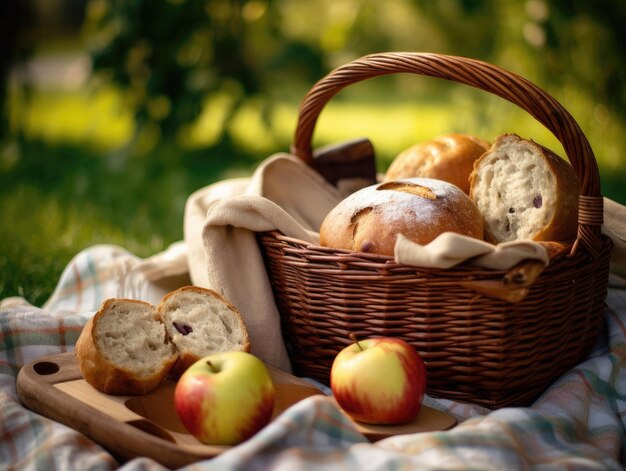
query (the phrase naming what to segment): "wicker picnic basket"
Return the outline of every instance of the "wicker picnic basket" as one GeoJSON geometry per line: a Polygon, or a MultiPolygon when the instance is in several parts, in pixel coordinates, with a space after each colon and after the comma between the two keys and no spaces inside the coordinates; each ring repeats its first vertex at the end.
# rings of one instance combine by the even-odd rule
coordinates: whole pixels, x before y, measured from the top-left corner
{"type": "Polygon", "coordinates": [[[406,73],[436,77],[472,86],[499,96],[519,106],[550,130],[560,141],[580,181],[580,198],[578,235],[570,253],[554,260],[544,269],[534,270],[523,263],[509,271],[490,270],[468,266],[459,266],[449,269],[430,269],[398,264],[390,257],[322,247],[287,237],[275,231],[257,234],[281,319],[284,337],[295,372],[328,384],[330,367],[335,356],[343,347],[351,343],[350,333],[362,338],[377,336],[400,337],[413,345],[425,361],[428,377],[427,393],[431,395],[496,408],[530,403],[556,379],[579,362],[589,353],[603,326],[604,301],[607,291],[611,243],[600,231],[603,218],[603,201],[600,194],[599,173],[593,152],[586,138],[573,118],[555,99],[522,77],[485,62],[460,57],[423,53],[382,53],[367,56],[339,67],[315,84],[302,102],[292,152],[313,166],[311,141],[316,121],[325,104],[341,89],[355,82],[387,74],[406,73]]]}

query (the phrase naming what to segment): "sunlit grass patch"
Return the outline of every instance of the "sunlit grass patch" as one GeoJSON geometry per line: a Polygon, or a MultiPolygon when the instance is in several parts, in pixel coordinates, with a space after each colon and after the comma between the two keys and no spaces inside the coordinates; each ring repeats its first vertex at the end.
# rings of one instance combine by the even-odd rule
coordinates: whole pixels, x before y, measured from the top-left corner
{"type": "Polygon", "coordinates": [[[179,155],[164,147],[149,156],[131,156],[117,165],[111,165],[111,158],[105,154],[74,145],[52,145],[36,141],[24,141],[14,162],[8,167],[0,167],[0,279],[0,298],[19,294],[34,304],[41,304],[50,295],[63,268],[77,252],[94,244],[117,244],[140,256],[149,256],[162,250],[171,243],[183,239],[183,213],[186,200],[193,191],[227,177],[251,173],[251,164],[245,155],[236,155],[226,148],[223,157],[218,150],[189,152],[179,155]]]}
{"type": "MultiPolygon", "coordinates": [[[[370,137],[381,160],[379,166],[384,168],[396,154],[412,144],[449,132],[468,132],[489,140],[502,133],[513,132],[535,140],[564,156],[562,146],[551,133],[524,111],[492,95],[472,100],[472,93],[455,93],[450,96],[416,97],[414,101],[396,101],[391,90],[389,100],[331,100],[320,115],[314,133],[314,147],[359,137],[370,137]]],[[[34,91],[28,100],[22,94],[14,93],[11,97],[12,122],[14,127],[20,127],[27,137],[54,142],[78,144],[101,150],[110,150],[122,147],[132,137],[134,126],[131,114],[125,106],[123,95],[111,87],[67,92],[44,90],[34,91]]],[[[288,151],[296,128],[299,102],[277,102],[269,104],[257,97],[244,101],[229,123],[225,121],[236,100],[227,94],[217,94],[206,100],[200,119],[180,132],[179,143],[184,150],[215,146],[219,142],[224,132],[228,132],[235,145],[260,160],[273,152],[288,151]]],[[[572,91],[564,94],[571,99],[566,104],[589,139],[601,169],[623,169],[625,148],[621,138],[625,127],[601,105],[590,103],[586,97],[572,91]]]]}
{"type": "Polygon", "coordinates": [[[82,89],[74,91],[41,91],[35,90],[27,94],[16,91],[9,95],[12,126],[30,138],[46,140],[52,143],[56,142],[81,144],[93,148],[107,150],[122,146],[128,139],[132,132],[133,126],[132,116],[124,106],[120,93],[111,87],[97,90],[82,89]]]}
{"type": "Polygon", "coordinates": [[[35,305],[41,305],[51,293],[64,267],[79,250],[98,243],[106,243],[117,244],[145,255],[163,248],[163,240],[157,236],[142,238],[111,223],[101,216],[96,208],[88,204],[73,204],[60,198],[56,195],[46,194],[34,187],[23,185],[8,193],[0,193],[0,227],[5,228],[0,236],[0,298],[12,295],[22,295],[35,305]]]}

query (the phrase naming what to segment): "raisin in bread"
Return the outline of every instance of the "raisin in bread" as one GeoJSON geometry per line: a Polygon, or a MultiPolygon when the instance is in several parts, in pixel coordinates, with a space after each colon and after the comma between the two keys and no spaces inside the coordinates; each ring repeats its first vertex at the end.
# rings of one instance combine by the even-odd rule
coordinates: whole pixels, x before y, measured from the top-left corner
{"type": "Polygon", "coordinates": [[[563,241],[575,239],[577,231],[579,188],[577,177],[571,165],[548,149],[530,140],[522,138],[514,134],[506,134],[496,138],[490,149],[477,160],[470,178],[470,196],[476,204],[484,220],[486,239],[494,243],[524,239],[540,241],[563,241]]]}
{"type": "Polygon", "coordinates": [[[173,344],[168,341],[165,326],[153,305],[144,302],[128,299],[108,299],[102,305],[98,312],[88,321],[76,343],[75,351],[79,368],[85,380],[97,389],[110,394],[144,394],[155,388],[168,373],[178,356],[173,344]]]}
{"type": "Polygon", "coordinates": [[[179,357],[171,372],[171,376],[177,377],[196,361],[207,355],[220,352],[233,351],[249,351],[250,347],[248,334],[243,320],[235,307],[215,291],[195,286],[186,286],[170,293],[164,297],[157,309],[163,320],[169,337],[179,353],[179,357]]]}
{"type": "Polygon", "coordinates": [[[489,147],[489,143],[472,135],[464,134],[446,134],[424,142],[413,145],[396,156],[387,170],[383,181],[391,181],[416,177],[437,179],[449,182],[459,187],[467,194],[469,193],[469,176],[472,172],[474,163],[489,147]]]}
{"type": "Polygon", "coordinates": [[[320,229],[320,245],[336,248],[393,256],[397,235],[402,234],[410,240],[423,245],[430,242],[442,233],[450,231],[478,239],[483,239],[483,229],[482,220],[475,204],[463,191],[453,184],[440,180],[421,178],[412,178],[369,186],[352,194],[342,201],[326,215],[320,229]]]}

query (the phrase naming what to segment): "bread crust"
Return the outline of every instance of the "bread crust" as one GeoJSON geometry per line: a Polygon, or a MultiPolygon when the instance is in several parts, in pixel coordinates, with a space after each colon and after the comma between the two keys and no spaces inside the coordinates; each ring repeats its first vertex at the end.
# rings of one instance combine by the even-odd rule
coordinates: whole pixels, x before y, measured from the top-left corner
{"type": "MultiPolygon", "coordinates": [[[[241,351],[250,352],[250,343],[247,329],[242,317],[234,305],[227,300],[220,294],[212,289],[191,285],[185,286],[169,293],[164,297],[156,309],[159,314],[163,319],[163,311],[168,301],[182,292],[192,292],[209,296],[217,299],[230,310],[237,322],[244,335],[244,345],[241,351]]],[[[168,374],[171,378],[178,378],[190,366],[197,361],[201,359],[199,356],[185,352],[180,354],[168,374]]]]}
{"type": "MultiPolygon", "coordinates": [[[[525,139],[515,134],[509,133],[497,137],[489,150],[482,155],[475,163],[470,179],[470,197],[474,199],[475,188],[481,164],[496,150],[504,143],[515,142],[524,144],[534,153],[543,159],[549,167],[555,182],[556,199],[552,217],[548,223],[530,238],[536,241],[568,241],[576,238],[578,225],[579,182],[575,172],[570,164],[549,149],[529,139],[525,139]]],[[[485,224],[485,238],[491,242],[499,242],[489,231],[487,224],[485,224]]]]}
{"type": "Polygon", "coordinates": [[[474,163],[483,153],[489,149],[489,143],[477,137],[467,134],[445,134],[430,140],[413,145],[396,156],[387,170],[383,181],[392,181],[402,179],[418,177],[444,180],[457,186],[468,195],[470,190],[469,177],[474,167],[474,163]]]}
{"type": "Polygon", "coordinates": [[[107,359],[98,348],[94,339],[96,323],[114,303],[120,301],[144,305],[154,309],[152,305],[143,301],[121,298],[115,298],[104,301],[100,308],[84,327],[75,345],[75,352],[78,366],[85,380],[95,388],[108,394],[131,395],[138,395],[145,394],[158,386],[168,373],[177,357],[173,356],[170,361],[164,363],[161,369],[154,374],[146,377],[138,377],[131,371],[119,367],[107,359]]]}
{"type": "Polygon", "coordinates": [[[421,178],[413,178],[378,184],[360,190],[342,201],[327,215],[320,228],[320,245],[336,248],[387,255],[393,255],[397,235],[401,233],[409,239],[423,245],[430,242],[443,232],[450,231],[478,239],[483,239],[483,228],[482,219],[475,204],[464,192],[454,185],[440,180],[421,178]]]}
{"type": "Polygon", "coordinates": [[[545,249],[551,262],[552,262],[565,256],[568,254],[572,247],[573,243],[572,241],[537,241],[537,243],[545,249]]]}
{"type": "Polygon", "coordinates": [[[578,229],[579,192],[580,192],[579,181],[571,165],[553,152],[545,147],[538,144],[539,149],[543,150],[547,163],[551,168],[556,181],[557,200],[556,209],[552,218],[548,225],[541,231],[536,234],[533,239],[539,241],[568,241],[576,238],[578,229]]]}

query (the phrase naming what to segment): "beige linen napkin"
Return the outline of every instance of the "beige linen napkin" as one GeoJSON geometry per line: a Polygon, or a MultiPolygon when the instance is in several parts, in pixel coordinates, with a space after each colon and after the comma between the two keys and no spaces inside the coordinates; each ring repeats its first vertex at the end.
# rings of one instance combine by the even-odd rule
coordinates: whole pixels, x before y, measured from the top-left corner
{"type": "Polygon", "coordinates": [[[500,270],[505,270],[511,268],[524,260],[538,260],[546,264],[550,261],[546,249],[534,242],[525,240],[501,243],[496,246],[486,242],[451,232],[447,232],[440,235],[428,244],[420,245],[406,238],[402,234],[398,235],[394,249],[394,257],[397,262],[408,265],[435,268],[450,268],[460,263],[471,259],[470,264],[479,267],[500,270]]]}
{"type": "Polygon", "coordinates": [[[610,238],[613,244],[613,249],[611,255],[611,271],[622,276],[626,276],[626,207],[616,202],[605,197],[604,200],[604,224],[601,231],[610,238]]]}
{"type": "Polygon", "coordinates": [[[314,243],[319,239],[317,231],[324,217],[345,195],[327,182],[316,172],[297,158],[286,154],[280,154],[269,158],[260,164],[250,179],[222,182],[194,193],[188,200],[185,217],[185,237],[188,247],[190,275],[194,284],[211,288],[219,292],[235,305],[243,317],[249,332],[252,352],[269,364],[290,371],[290,365],[280,330],[280,319],[254,232],[276,229],[287,235],[314,243]]]}

